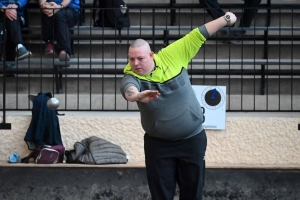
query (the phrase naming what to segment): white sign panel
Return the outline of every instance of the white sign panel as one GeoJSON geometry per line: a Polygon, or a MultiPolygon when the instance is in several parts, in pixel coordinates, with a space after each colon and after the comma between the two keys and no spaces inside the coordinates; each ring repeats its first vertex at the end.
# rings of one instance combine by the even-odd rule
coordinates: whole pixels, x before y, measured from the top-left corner
{"type": "Polygon", "coordinates": [[[204,129],[215,129],[224,130],[226,126],[225,127],[226,115],[226,86],[216,86],[198,85],[194,85],[192,86],[195,92],[197,98],[203,110],[204,116],[204,120],[203,125],[204,129]]]}

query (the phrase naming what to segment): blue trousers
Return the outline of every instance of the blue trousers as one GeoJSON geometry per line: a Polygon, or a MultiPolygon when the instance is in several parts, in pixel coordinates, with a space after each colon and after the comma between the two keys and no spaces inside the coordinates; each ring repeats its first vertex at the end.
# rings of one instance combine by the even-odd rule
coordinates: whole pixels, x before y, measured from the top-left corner
{"type": "Polygon", "coordinates": [[[203,130],[202,132],[190,138],[186,139],[172,141],[168,141],[152,137],[146,133],[144,137],[144,146],[146,166],[147,176],[150,191],[153,200],[173,200],[175,195],[176,184],[178,184],[180,191],[180,200],[201,200],[202,198],[205,174],[205,154],[207,143],[206,132],[203,130]]]}

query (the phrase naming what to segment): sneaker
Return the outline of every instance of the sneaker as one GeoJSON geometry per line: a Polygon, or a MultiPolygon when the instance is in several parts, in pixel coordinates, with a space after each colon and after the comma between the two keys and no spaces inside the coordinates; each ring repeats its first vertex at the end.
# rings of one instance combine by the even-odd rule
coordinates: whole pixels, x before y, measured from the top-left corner
{"type": "Polygon", "coordinates": [[[60,50],[59,56],[60,57],[58,57],[60,61],[70,61],[70,55],[69,57],[68,53],[65,52],[67,51],[62,50],[61,52],[60,50]]]}
{"type": "Polygon", "coordinates": [[[44,53],[44,55],[49,55],[54,54],[53,46],[54,45],[50,43],[46,43],[44,53]]]}
{"type": "Polygon", "coordinates": [[[23,47],[17,49],[17,60],[22,60],[30,56],[31,55],[33,54],[29,51],[23,46],[23,47]]]}

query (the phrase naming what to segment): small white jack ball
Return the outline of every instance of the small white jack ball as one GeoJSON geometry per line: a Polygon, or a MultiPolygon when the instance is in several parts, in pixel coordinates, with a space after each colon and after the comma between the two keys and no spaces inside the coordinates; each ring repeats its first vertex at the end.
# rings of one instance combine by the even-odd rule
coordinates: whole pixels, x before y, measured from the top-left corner
{"type": "Polygon", "coordinates": [[[47,106],[52,110],[56,110],[59,106],[59,100],[58,99],[53,97],[54,98],[50,98],[47,102],[47,106]]]}

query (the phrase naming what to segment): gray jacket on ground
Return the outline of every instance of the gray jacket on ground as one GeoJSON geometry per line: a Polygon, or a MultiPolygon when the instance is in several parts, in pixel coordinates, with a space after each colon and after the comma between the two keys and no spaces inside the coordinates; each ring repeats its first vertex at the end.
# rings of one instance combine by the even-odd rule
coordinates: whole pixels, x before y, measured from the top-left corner
{"type": "Polygon", "coordinates": [[[93,164],[99,164],[97,165],[106,164],[124,164],[128,162],[126,154],[121,148],[121,147],[96,136],[92,136],[88,138],[74,144],[74,150],[76,150],[71,153],[72,158],[76,163],[93,164]]]}

